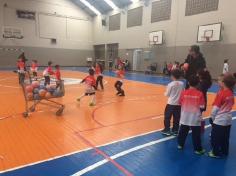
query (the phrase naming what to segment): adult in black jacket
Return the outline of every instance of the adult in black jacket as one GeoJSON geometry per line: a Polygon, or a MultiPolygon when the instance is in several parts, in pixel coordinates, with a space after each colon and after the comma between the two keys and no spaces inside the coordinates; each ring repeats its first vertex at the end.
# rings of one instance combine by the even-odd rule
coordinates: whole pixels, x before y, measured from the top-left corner
{"type": "Polygon", "coordinates": [[[189,53],[185,62],[186,63],[189,65],[188,68],[185,73],[185,77],[187,82],[186,84],[186,88],[189,88],[188,82],[188,78],[193,75],[197,75],[197,73],[201,70],[205,70],[206,66],[206,62],[204,56],[203,58],[203,54],[200,51],[200,47],[196,45],[192,45],[190,48],[189,53]]]}

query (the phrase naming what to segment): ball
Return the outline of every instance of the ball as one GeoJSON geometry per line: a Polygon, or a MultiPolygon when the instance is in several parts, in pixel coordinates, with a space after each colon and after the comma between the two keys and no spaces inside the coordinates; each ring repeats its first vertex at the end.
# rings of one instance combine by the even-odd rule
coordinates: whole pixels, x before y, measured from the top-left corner
{"type": "Polygon", "coordinates": [[[43,85],[41,85],[40,84],[39,89],[45,89],[47,88],[43,85]]]}
{"type": "Polygon", "coordinates": [[[30,85],[29,85],[25,87],[26,92],[28,93],[32,93],[33,91],[33,87],[30,85]]]}
{"type": "Polygon", "coordinates": [[[189,64],[188,63],[184,63],[183,68],[186,72],[189,68],[189,64]]]}
{"type": "Polygon", "coordinates": [[[34,94],[33,99],[36,100],[40,100],[40,98],[39,94],[34,94]]]}
{"type": "Polygon", "coordinates": [[[33,89],[34,88],[38,88],[40,85],[39,81],[33,81],[32,84],[33,89]]]}
{"type": "Polygon", "coordinates": [[[55,92],[54,90],[53,96],[56,97],[61,97],[62,96],[62,92],[58,90],[56,90],[55,92]]]}
{"type": "Polygon", "coordinates": [[[31,101],[32,99],[33,101],[33,95],[34,97],[33,93],[27,93],[27,100],[31,101]]]}
{"type": "Polygon", "coordinates": [[[42,89],[41,90],[40,88],[39,93],[40,98],[44,98],[47,92],[46,90],[42,89]]]}
{"type": "Polygon", "coordinates": [[[39,93],[39,89],[38,88],[34,88],[33,92],[34,94],[38,94],[39,93]]]}
{"type": "Polygon", "coordinates": [[[45,96],[46,99],[48,99],[52,97],[50,92],[47,92],[45,96]]]}

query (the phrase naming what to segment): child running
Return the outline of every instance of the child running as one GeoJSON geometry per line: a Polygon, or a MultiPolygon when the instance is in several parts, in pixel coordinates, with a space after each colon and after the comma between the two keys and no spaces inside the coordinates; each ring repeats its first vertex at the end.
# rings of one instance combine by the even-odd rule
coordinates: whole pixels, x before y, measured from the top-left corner
{"type": "Polygon", "coordinates": [[[34,78],[37,78],[38,66],[37,60],[32,60],[31,66],[30,69],[32,73],[34,78]]]}
{"type": "Polygon", "coordinates": [[[25,63],[22,58],[19,58],[17,62],[17,67],[18,71],[16,72],[18,72],[19,84],[23,84],[25,79],[25,71],[26,73],[25,69],[26,71],[25,67],[25,63]]]}
{"type": "Polygon", "coordinates": [[[164,129],[162,130],[162,134],[169,136],[173,134],[174,135],[176,136],[178,133],[179,127],[179,123],[181,111],[181,107],[179,103],[180,96],[182,92],[184,89],[184,83],[180,81],[179,80],[181,76],[182,72],[178,69],[176,69],[171,72],[171,76],[172,82],[168,84],[165,94],[168,98],[168,101],[165,109],[164,125],[164,129]],[[171,118],[173,115],[173,127],[171,131],[170,127],[170,124],[171,118]]]}
{"type": "Polygon", "coordinates": [[[189,77],[188,81],[190,88],[182,92],[180,99],[181,109],[180,127],[178,137],[178,149],[182,150],[184,147],[185,141],[188,135],[190,128],[192,131],[192,137],[195,154],[197,154],[201,155],[205,153],[205,151],[202,147],[201,140],[201,122],[202,118],[201,113],[201,109],[203,109],[205,105],[204,97],[202,93],[196,88],[198,86],[199,82],[199,78],[193,75],[189,77]]]}
{"type": "Polygon", "coordinates": [[[124,67],[123,65],[119,65],[118,70],[117,69],[116,74],[118,79],[115,84],[115,87],[117,91],[116,95],[121,96],[125,96],[125,93],[123,89],[122,88],[124,76],[125,74],[124,67]]]}
{"type": "Polygon", "coordinates": [[[80,96],[77,100],[79,102],[80,102],[82,98],[86,96],[90,96],[92,97],[90,101],[90,105],[89,103],[90,106],[95,106],[95,100],[96,102],[95,98],[96,82],[94,75],[95,73],[94,69],[90,68],[89,71],[89,75],[82,80],[81,83],[85,83],[86,86],[85,93],[80,96]]]}
{"type": "Polygon", "coordinates": [[[54,73],[52,69],[52,63],[50,60],[48,63],[48,67],[43,71],[43,75],[45,79],[44,86],[50,85],[50,75],[53,75],[54,73]]]}
{"type": "Polygon", "coordinates": [[[223,74],[225,74],[229,72],[229,66],[228,59],[225,59],[224,61],[223,70],[223,74]]]}
{"type": "Polygon", "coordinates": [[[98,89],[99,83],[101,88],[103,90],[104,90],[103,81],[103,77],[102,73],[103,71],[102,66],[98,63],[96,63],[95,71],[96,77],[97,75],[96,84],[96,89],[98,89]]]}
{"type": "Polygon", "coordinates": [[[61,79],[60,66],[58,65],[55,66],[56,71],[55,72],[56,84],[56,88],[60,87],[61,83],[61,79]]]}
{"type": "Polygon", "coordinates": [[[229,152],[229,145],[230,131],[232,123],[232,116],[231,111],[234,104],[234,95],[233,90],[236,82],[234,76],[230,74],[227,74],[223,77],[222,82],[220,79],[219,82],[221,89],[218,93],[213,104],[212,112],[211,114],[210,123],[212,124],[211,139],[212,150],[208,154],[209,157],[218,158],[225,156],[228,156],[229,152]]]}

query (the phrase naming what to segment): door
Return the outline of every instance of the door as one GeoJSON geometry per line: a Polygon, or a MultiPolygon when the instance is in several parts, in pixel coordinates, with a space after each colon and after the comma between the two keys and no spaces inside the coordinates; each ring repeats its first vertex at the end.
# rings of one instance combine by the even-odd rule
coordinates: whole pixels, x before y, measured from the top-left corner
{"type": "Polygon", "coordinates": [[[137,50],[134,50],[133,55],[133,70],[136,71],[140,71],[141,65],[142,54],[142,50],[139,49],[135,49],[137,50]]]}

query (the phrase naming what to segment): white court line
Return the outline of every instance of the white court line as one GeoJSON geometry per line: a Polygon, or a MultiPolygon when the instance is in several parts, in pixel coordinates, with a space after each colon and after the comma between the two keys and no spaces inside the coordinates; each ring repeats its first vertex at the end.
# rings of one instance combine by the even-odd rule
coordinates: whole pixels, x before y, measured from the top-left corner
{"type": "MultiPolygon", "coordinates": [[[[173,136],[170,136],[170,137],[163,138],[158,140],[152,141],[148,143],[131,148],[127,150],[121,152],[110,157],[110,158],[114,160],[121,157],[131,153],[147,147],[164,142],[168,141],[177,137],[173,136]]],[[[109,162],[109,160],[105,159],[104,159],[100,161],[83,169],[72,175],[73,176],[80,176],[99,167],[109,162]]],[[[210,123],[209,125],[205,126],[205,130],[206,129],[212,126],[210,123]]],[[[234,121],[236,118],[235,116],[233,119],[234,121]]]]}
{"type": "MultiPolygon", "coordinates": [[[[62,155],[60,155],[53,157],[50,158],[45,160],[42,160],[28,164],[23,165],[9,169],[2,171],[0,171],[0,174],[12,171],[23,168],[31,166],[45,162],[57,159],[68,156],[75,154],[78,154],[89,150],[93,148],[90,147],[83,150],[79,150],[74,152],[72,152],[62,155]]],[[[161,131],[163,129],[158,129],[160,130],[155,130],[148,132],[137,135],[136,135],[129,137],[118,140],[111,142],[96,146],[97,147],[102,147],[110,145],[116,143],[124,141],[138,137],[144,136],[149,134],[161,131]]]]}

